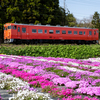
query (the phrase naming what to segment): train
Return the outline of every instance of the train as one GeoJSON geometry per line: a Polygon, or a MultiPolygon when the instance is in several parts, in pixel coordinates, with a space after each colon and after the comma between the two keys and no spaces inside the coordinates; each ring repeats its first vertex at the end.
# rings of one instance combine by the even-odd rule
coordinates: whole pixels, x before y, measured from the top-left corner
{"type": "Polygon", "coordinates": [[[68,43],[70,41],[72,41],[76,43],[98,43],[99,37],[99,30],[95,28],[80,27],[76,27],[75,25],[75,27],[63,26],[58,25],[54,26],[49,24],[45,25],[37,24],[29,24],[13,23],[5,23],[4,26],[4,43],[18,43],[18,42],[22,43],[26,41],[29,43],[41,42],[45,41],[48,42],[46,41],[51,41],[51,42],[55,41],[59,42],[60,41],[65,41],[63,42],[68,43]]]}

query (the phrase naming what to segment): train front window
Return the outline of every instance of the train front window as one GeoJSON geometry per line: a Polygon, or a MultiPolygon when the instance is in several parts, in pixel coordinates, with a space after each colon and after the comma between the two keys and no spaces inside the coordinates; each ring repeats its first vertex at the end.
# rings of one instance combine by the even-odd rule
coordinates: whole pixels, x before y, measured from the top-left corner
{"type": "Polygon", "coordinates": [[[26,28],[22,28],[22,33],[26,33],[26,28]]]}
{"type": "Polygon", "coordinates": [[[8,29],[11,29],[11,26],[8,26],[8,29]]]}

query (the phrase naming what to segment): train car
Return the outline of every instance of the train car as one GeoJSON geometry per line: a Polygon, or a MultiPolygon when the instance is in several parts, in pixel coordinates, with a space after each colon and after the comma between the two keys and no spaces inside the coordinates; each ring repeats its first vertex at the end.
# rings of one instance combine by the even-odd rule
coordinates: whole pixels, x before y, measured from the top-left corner
{"type": "Polygon", "coordinates": [[[98,29],[87,28],[77,27],[60,26],[43,25],[37,24],[38,25],[30,24],[25,24],[11,23],[7,23],[5,24],[4,25],[4,41],[5,43],[10,42],[8,43],[12,42],[25,41],[47,40],[63,40],[67,41],[71,40],[72,41],[82,42],[86,43],[84,42],[98,43],[99,37],[99,33],[98,29]]]}

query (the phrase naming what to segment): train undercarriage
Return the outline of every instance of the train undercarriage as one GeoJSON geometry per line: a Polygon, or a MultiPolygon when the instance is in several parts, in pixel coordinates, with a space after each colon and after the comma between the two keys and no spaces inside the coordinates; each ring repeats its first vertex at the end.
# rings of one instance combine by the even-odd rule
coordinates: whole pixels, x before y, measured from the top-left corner
{"type": "Polygon", "coordinates": [[[83,40],[47,40],[39,39],[27,40],[13,39],[8,39],[4,40],[4,43],[8,43],[21,44],[39,44],[44,43],[57,44],[98,44],[98,40],[87,41],[83,40]]]}

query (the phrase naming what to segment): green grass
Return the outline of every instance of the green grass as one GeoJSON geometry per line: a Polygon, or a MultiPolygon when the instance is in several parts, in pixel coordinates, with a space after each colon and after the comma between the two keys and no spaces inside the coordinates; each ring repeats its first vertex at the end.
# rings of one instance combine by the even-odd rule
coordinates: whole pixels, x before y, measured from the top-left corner
{"type": "Polygon", "coordinates": [[[53,45],[47,44],[49,45],[45,44],[47,45],[43,44],[45,45],[20,45],[6,44],[2,44],[0,47],[0,54],[15,55],[29,56],[33,56],[38,57],[36,56],[51,57],[59,57],[68,58],[81,59],[85,59],[95,57],[100,57],[100,45],[96,44],[95,46],[95,44],[89,45],[60,45],[62,44],[57,45],[53,45]]]}

